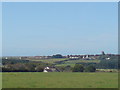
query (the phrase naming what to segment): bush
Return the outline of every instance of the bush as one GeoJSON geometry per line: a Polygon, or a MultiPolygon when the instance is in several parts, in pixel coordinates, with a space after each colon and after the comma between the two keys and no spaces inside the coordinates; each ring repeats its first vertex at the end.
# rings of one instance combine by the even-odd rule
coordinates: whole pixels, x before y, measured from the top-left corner
{"type": "Polygon", "coordinates": [[[73,72],[83,72],[84,70],[84,69],[83,65],[79,64],[76,64],[73,69],[73,72]]]}
{"type": "Polygon", "coordinates": [[[52,58],[62,58],[64,57],[60,54],[55,54],[57,55],[53,55],[52,58]]]}
{"type": "Polygon", "coordinates": [[[85,72],[95,72],[96,70],[95,66],[91,65],[90,65],[85,68],[85,72]]]}
{"type": "Polygon", "coordinates": [[[43,72],[44,71],[44,67],[39,65],[39,67],[38,65],[35,69],[35,71],[39,72],[43,72]]]}
{"type": "Polygon", "coordinates": [[[61,72],[64,72],[65,70],[65,66],[57,66],[56,69],[61,72]]]}
{"type": "Polygon", "coordinates": [[[63,71],[68,72],[72,72],[72,67],[70,65],[66,65],[68,66],[65,66],[65,70],[63,71]]]}

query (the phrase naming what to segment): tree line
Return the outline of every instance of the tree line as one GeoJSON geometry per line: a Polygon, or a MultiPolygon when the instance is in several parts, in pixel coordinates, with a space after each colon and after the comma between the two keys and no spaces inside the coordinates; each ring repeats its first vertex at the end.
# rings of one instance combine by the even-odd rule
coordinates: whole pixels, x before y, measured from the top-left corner
{"type": "Polygon", "coordinates": [[[91,65],[89,65],[85,67],[81,64],[75,64],[74,69],[73,67],[73,72],[95,72],[96,70],[95,66],[91,65]]]}

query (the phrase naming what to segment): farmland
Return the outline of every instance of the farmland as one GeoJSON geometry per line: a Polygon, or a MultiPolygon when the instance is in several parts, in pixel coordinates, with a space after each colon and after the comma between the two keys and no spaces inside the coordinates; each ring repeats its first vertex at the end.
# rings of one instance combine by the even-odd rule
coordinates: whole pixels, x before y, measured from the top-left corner
{"type": "Polygon", "coordinates": [[[101,61],[99,60],[73,60],[69,61],[64,62],[68,64],[68,63],[70,64],[74,64],[82,62],[85,63],[91,63],[89,62],[99,63],[101,61]]]}
{"type": "Polygon", "coordinates": [[[61,58],[63,59],[59,58],[57,59],[40,59],[34,60],[36,59],[29,60],[32,61],[36,61],[36,62],[40,61],[46,63],[56,64],[56,66],[65,66],[69,65],[73,67],[75,67],[73,66],[77,63],[100,63],[100,60],[80,60],[82,59],[74,60],[70,60],[67,58],[61,58]],[[58,62],[63,62],[60,64],[56,63],[58,62]]]}
{"type": "Polygon", "coordinates": [[[109,72],[105,73],[107,72],[102,73],[104,72],[92,73],[79,73],[81,72],[77,73],[69,72],[70,73],[66,72],[50,72],[52,73],[34,72],[35,73],[31,72],[9,72],[11,73],[5,72],[7,73],[3,73],[3,78],[2,76],[3,83],[2,81],[3,88],[117,88],[118,86],[118,73],[112,73],[109,72]]]}
{"type": "Polygon", "coordinates": [[[39,59],[37,60],[33,59],[29,61],[37,61],[35,62],[40,61],[41,61],[45,63],[55,63],[57,61],[63,61],[67,59],[65,58],[61,58],[63,59],[60,58],[58,59],[39,59]]]}

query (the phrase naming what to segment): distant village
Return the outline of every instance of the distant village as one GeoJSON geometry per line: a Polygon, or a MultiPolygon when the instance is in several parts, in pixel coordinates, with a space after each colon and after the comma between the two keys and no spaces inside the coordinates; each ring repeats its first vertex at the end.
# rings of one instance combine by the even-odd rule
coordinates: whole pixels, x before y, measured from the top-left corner
{"type": "Polygon", "coordinates": [[[16,58],[20,60],[24,60],[22,59],[26,60],[35,59],[46,59],[59,58],[63,58],[76,59],[90,60],[94,60],[99,58],[100,56],[104,55],[108,56],[106,58],[106,60],[109,60],[111,56],[119,56],[119,54],[105,54],[104,50],[103,52],[102,50],[101,54],[89,55],[70,55],[62,56],[61,54],[57,54],[52,56],[10,56],[2,57],[5,59],[16,58]],[[53,57],[56,56],[58,57],[53,57]]]}

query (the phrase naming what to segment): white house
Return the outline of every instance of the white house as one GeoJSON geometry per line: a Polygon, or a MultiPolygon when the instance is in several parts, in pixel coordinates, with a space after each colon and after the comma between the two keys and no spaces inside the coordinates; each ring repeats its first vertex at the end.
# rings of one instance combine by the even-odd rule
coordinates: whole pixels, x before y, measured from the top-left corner
{"type": "Polygon", "coordinates": [[[43,71],[44,72],[58,72],[60,71],[55,68],[51,67],[52,68],[48,67],[45,67],[43,71]]]}
{"type": "Polygon", "coordinates": [[[45,67],[43,72],[49,72],[47,71],[51,68],[48,67],[45,67]]]}
{"type": "Polygon", "coordinates": [[[105,59],[107,60],[111,59],[109,58],[109,57],[105,59]]]}
{"type": "Polygon", "coordinates": [[[8,59],[6,56],[5,59],[8,59]]]}

